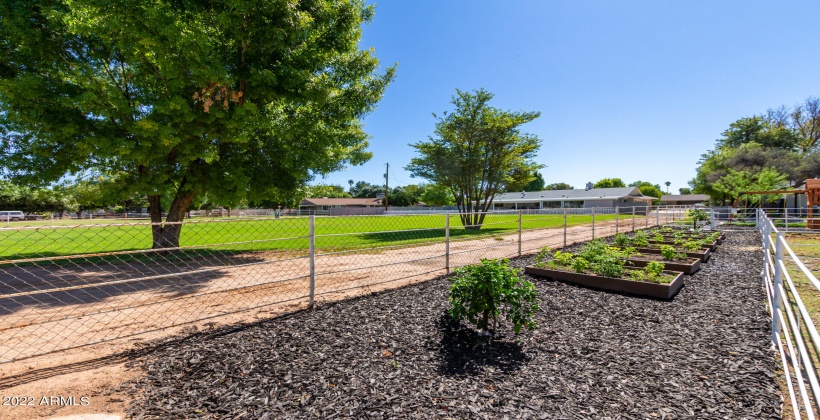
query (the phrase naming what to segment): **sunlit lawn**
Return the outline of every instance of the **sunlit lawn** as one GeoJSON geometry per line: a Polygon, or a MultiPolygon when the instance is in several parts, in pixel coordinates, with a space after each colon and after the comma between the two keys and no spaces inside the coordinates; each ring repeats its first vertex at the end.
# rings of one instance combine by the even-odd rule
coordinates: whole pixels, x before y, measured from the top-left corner
{"type": "MultiPolygon", "coordinates": [[[[95,220],[106,225],[96,225],[86,221],[70,221],[62,226],[51,227],[52,221],[24,222],[0,230],[0,259],[14,259],[88,254],[147,249],[151,248],[151,228],[144,221],[138,222],[95,220]],[[14,228],[23,224],[37,228],[14,228]]],[[[322,217],[315,218],[316,248],[322,250],[340,250],[443,241],[445,236],[445,214],[426,215],[322,217]]],[[[308,248],[308,217],[293,217],[289,218],[199,220],[184,224],[181,237],[181,247],[198,247],[229,252],[239,252],[259,250],[295,250],[308,248]]],[[[456,240],[469,237],[508,234],[517,230],[518,214],[489,214],[480,230],[465,230],[457,216],[450,215],[451,239],[456,240]]],[[[563,226],[563,215],[522,215],[523,230],[563,226]]],[[[567,215],[567,226],[591,223],[590,215],[567,215]]],[[[615,215],[596,215],[596,221],[614,220],[615,215]]],[[[631,217],[622,215],[621,219],[631,217]]]]}

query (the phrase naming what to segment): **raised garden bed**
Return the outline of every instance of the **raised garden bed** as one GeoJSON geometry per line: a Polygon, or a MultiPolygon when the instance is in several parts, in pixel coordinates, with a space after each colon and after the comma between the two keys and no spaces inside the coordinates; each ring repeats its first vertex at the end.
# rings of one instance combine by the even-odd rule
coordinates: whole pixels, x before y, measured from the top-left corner
{"type": "Polygon", "coordinates": [[[673,280],[667,284],[638,281],[622,278],[615,278],[599,276],[594,274],[578,273],[546,268],[539,268],[532,266],[526,266],[525,273],[536,276],[549,278],[604,290],[623,292],[663,299],[669,299],[675,295],[684,284],[684,276],[683,272],[663,271],[667,275],[674,276],[673,280]]]}
{"type": "Polygon", "coordinates": [[[700,258],[691,258],[687,260],[678,260],[672,261],[666,260],[658,254],[647,254],[643,255],[632,256],[626,260],[635,267],[645,267],[651,261],[657,261],[662,262],[667,270],[672,271],[678,271],[690,275],[694,274],[700,270],[702,261],[700,258]]]}
{"type": "MultiPolygon", "coordinates": [[[[711,249],[705,248],[700,251],[687,251],[683,250],[678,252],[685,253],[688,257],[697,258],[701,260],[704,263],[708,262],[711,255],[711,249]]],[[[660,248],[645,248],[636,248],[637,251],[641,253],[658,254],[662,252],[660,248]]]]}

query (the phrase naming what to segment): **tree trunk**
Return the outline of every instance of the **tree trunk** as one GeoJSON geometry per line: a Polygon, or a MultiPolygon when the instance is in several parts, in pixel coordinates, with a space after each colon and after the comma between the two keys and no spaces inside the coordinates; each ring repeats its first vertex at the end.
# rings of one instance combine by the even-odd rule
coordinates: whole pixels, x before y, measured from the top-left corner
{"type": "Polygon", "coordinates": [[[150,211],[152,226],[152,249],[178,248],[180,244],[180,238],[184,217],[191,205],[195,196],[195,192],[186,192],[177,195],[174,199],[169,210],[164,224],[162,220],[161,199],[160,195],[149,195],[148,200],[151,208],[150,211]]]}
{"type": "Polygon", "coordinates": [[[485,310],[484,309],[481,325],[482,330],[484,331],[488,331],[489,313],[489,309],[485,310]]]}

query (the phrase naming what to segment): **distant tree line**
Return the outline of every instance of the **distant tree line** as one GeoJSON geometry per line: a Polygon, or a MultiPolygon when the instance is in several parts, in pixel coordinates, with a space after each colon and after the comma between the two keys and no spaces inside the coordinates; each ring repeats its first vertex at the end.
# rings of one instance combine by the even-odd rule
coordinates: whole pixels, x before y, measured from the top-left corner
{"type": "MultiPolygon", "coordinates": [[[[730,124],[716,141],[714,148],[701,155],[695,177],[689,182],[692,192],[708,194],[714,203],[727,204],[737,199],[741,192],[800,187],[806,179],[820,176],[820,98],[810,97],[801,103],[790,107],[784,106],[770,109],[763,114],[742,118],[730,124]]],[[[758,202],[763,196],[749,196],[750,202],[758,202]]]]}

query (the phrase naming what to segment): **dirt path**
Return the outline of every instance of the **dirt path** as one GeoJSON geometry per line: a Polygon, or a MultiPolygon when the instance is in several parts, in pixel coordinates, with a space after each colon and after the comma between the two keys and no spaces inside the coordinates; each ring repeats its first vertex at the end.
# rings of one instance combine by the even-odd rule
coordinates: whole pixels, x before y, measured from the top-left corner
{"type": "MultiPolygon", "coordinates": [[[[248,322],[306,308],[309,294],[309,259],[303,256],[259,253],[234,259],[219,255],[182,266],[176,265],[145,267],[133,262],[76,267],[31,267],[3,269],[15,291],[41,290],[45,287],[84,287],[76,289],[54,291],[0,301],[0,360],[16,359],[82,345],[86,346],[0,365],[0,388],[2,395],[41,396],[52,395],[89,397],[89,405],[15,407],[14,411],[0,405],[0,419],[11,413],[27,418],[97,412],[121,413],[129,398],[112,388],[139,373],[127,370],[121,353],[139,347],[141,343],[176,334],[185,329],[208,329],[215,325],[248,322]],[[152,276],[166,275],[155,279],[110,283],[112,279],[139,279],[152,276]]],[[[446,273],[445,243],[352,251],[317,255],[315,295],[318,304],[431,279],[446,273]]],[[[518,255],[536,252],[544,246],[559,247],[564,245],[565,237],[563,228],[524,231],[519,242],[518,234],[450,242],[450,268],[476,263],[482,258],[500,258],[518,255]]],[[[586,225],[566,229],[566,244],[592,239],[592,228],[586,225]]],[[[595,237],[615,234],[615,221],[595,223],[595,237]]],[[[619,222],[619,231],[631,231],[633,221],[627,219],[619,222]]],[[[655,217],[639,220],[639,228],[654,224],[655,217]]]]}

